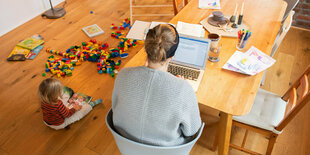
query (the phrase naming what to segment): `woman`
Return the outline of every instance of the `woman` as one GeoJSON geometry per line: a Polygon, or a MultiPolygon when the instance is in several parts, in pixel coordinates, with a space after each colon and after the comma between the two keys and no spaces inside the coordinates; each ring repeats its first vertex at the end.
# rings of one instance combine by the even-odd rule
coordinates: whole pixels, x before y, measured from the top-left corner
{"type": "Polygon", "coordinates": [[[175,54],[179,41],[179,36],[175,28],[171,25],[161,24],[149,30],[145,40],[145,50],[147,54],[147,59],[146,66],[142,66],[129,68],[125,68],[120,71],[116,79],[112,97],[113,124],[116,129],[121,135],[138,142],[148,144],[162,146],[173,146],[182,144],[190,141],[192,136],[198,131],[201,125],[201,120],[197,101],[195,93],[191,86],[184,79],[178,78],[167,72],[169,62],[175,54]]]}

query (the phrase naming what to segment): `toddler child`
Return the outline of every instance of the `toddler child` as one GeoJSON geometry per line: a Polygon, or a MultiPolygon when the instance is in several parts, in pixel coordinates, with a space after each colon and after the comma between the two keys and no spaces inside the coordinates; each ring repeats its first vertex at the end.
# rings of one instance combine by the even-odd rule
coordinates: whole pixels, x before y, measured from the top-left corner
{"type": "Polygon", "coordinates": [[[96,104],[102,103],[102,100],[96,100],[96,102],[91,102],[91,104],[83,104],[82,106],[78,104],[72,103],[72,108],[67,108],[64,104],[62,100],[63,87],[62,83],[58,80],[53,78],[49,78],[42,81],[39,87],[38,92],[39,97],[43,114],[43,120],[46,125],[56,130],[65,128],[67,126],[81,119],[82,118],[92,110],[93,106],[98,105],[96,104]]]}

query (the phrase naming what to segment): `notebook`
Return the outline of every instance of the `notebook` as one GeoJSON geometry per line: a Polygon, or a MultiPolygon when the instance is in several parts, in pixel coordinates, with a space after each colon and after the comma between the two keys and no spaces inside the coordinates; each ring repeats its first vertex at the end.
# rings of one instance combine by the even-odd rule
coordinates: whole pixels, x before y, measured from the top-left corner
{"type": "Polygon", "coordinates": [[[126,38],[140,40],[145,40],[146,35],[149,29],[151,29],[160,24],[168,24],[164,22],[147,22],[136,20],[128,33],[126,37],[126,38]]]}
{"type": "Polygon", "coordinates": [[[190,84],[193,88],[195,92],[197,91],[200,83],[202,79],[205,69],[208,57],[209,50],[211,41],[208,39],[197,37],[185,35],[180,34],[178,47],[174,56],[170,62],[168,68],[168,72],[169,72],[174,75],[179,75],[184,76],[184,77],[190,84]]]}
{"type": "Polygon", "coordinates": [[[198,24],[185,23],[185,22],[178,21],[177,26],[177,30],[179,34],[190,35],[190,36],[203,37],[205,36],[205,30],[204,30],[202,25],[198,24]]]}

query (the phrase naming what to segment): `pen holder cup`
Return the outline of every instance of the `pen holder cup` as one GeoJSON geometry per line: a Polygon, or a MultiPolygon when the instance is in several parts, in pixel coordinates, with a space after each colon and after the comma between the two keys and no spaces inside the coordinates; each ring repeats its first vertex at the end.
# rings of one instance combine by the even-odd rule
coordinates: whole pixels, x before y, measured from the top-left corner
{"type": "Polygon", "coordinates": [[[238,50],[243,50],[245,47],[248,41],[249,40],[240,40],[242,41],[238,41],[236,47],[238,50]]]}

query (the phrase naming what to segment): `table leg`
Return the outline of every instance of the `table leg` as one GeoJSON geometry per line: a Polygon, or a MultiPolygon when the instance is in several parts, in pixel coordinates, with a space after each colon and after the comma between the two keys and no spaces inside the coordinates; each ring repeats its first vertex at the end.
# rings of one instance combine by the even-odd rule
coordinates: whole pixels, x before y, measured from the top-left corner
{"type": "Polygon", "coordinates": [[[222,112],[220,114],[219,131],[218,151],[218,154],[221,155],[228,155],[230,140],[231,133],[232,121],[232,116],[233,115],[222,112]]]}

